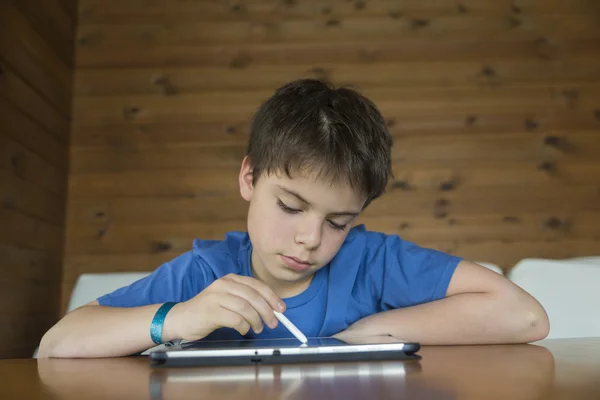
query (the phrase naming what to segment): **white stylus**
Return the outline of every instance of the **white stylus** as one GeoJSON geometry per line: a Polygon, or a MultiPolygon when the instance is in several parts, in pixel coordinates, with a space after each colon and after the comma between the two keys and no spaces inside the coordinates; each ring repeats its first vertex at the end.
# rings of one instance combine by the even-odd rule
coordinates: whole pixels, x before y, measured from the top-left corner
{"type": "Polygon", "coordinates": [[[282,314],[276,311],[274,311],[275,316],[298,340],[304,344],[308,341],[305,335],[286,317],[282,314]]]}

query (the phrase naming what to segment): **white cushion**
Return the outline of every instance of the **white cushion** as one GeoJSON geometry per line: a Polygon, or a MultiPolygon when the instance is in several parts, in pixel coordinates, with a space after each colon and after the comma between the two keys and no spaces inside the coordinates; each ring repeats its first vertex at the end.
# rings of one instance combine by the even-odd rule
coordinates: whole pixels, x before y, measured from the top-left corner
{"type": "Polygon", "coordinates": [[[107,273],[85,274],[80,275],[74,286],[67,309],[67,313],[79,307],[95,300],[102,295],[107,294],[122,287],[130,285],[132,283],[149,275],[152,272],[125,272],[121,273],[107,273]]]}
{"type": "Polygon", "coordinates": [[[563,261],[571,261],[587,263],[598,265],[600,266],[600,256],[592,256],[588,257],[581,257],[571,258],[563,261]]]}
{"type": "Polygon", "coordinates": [[[550,320],[550,332],[548,338],[600,337],[600,296],[597,291],[600,283],[600,264],[596,265],[594,263],[568,260],[523,259],[510,271],[509,278],[537,299],[545,308],[550,320]]]}

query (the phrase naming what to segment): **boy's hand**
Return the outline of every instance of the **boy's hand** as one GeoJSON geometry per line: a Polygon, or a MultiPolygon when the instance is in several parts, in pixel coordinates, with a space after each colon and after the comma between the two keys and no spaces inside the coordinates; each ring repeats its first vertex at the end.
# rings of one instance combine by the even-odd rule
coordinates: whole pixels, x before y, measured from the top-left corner
{"type": "Polygon", "coordinates": [[[233,274],[228,274],[214,282],[193,298],[185,302],[177,304],[174,309],[172,326],[179,338],[186,340],[198,340],[205,337],[218,328],[227,327],[235,329],[242,335],[246,335],[251,327],[257,334],[263,330],[263,321],[271,328],[276,328],[278,321],[274,314],[274,310],[281,312],[285,311],[285,304],[269,287],[257,279],[233,274]]]}

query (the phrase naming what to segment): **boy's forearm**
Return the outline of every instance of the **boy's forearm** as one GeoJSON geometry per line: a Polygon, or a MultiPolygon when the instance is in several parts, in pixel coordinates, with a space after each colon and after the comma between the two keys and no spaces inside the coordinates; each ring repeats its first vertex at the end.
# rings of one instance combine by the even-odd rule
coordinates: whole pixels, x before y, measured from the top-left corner
{"type": "Polygon", "coordinates": [[[546,336],[548,329],[545,311],[535,300],[523,299],[510,300],[491,293],[463,293],[436,301],[402,309],[392,310],[372,315],[356,322],[344,331],[339,333],[336,337],[371,335],[389,335],[402,340],[419,342],[426,345],[526,343],[538,340],[546,336]]]}
{"type": "MultiPolygon", "coordinates": [[[[90,305],[84,306],[69,313],[45,334],[41,341],[38,353],[39,358],[48,357],[69,358],[92,357],[113,357],[130,355],[155,346],[150,337],[150,328],[151,322],[160,304],[130,308],[109,307],[90,305]]],[[[165,319],[163,329],[163,341],[177,339],[174,327],[170,324],[169,317],[175,310],[175,306],[165,319]]]]}

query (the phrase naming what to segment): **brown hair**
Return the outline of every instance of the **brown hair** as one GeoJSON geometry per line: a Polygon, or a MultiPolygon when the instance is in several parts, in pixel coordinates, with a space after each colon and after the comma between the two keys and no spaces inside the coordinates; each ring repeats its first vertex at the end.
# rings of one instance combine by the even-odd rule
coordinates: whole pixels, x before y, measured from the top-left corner
{"type": "Polygon", "coordinates": [[[392,139],[386,127],[384,119],[375,104],[355,90],[343,87],[337,88],[328,83],[312,79],[303,79],[288,83],[276,90],[273,96],[264,102],[253,117],[247,149],[247,153],[253,172],[254,185],[262,174],[285,172],[291,179],[291,171],[305,171],[316,172],[319,179],[326,179],[331,183],[344,182],[368,197],[365,206],[384,193],[388,178],[392,174],[391,163],[391,154],[392,139]]]}

